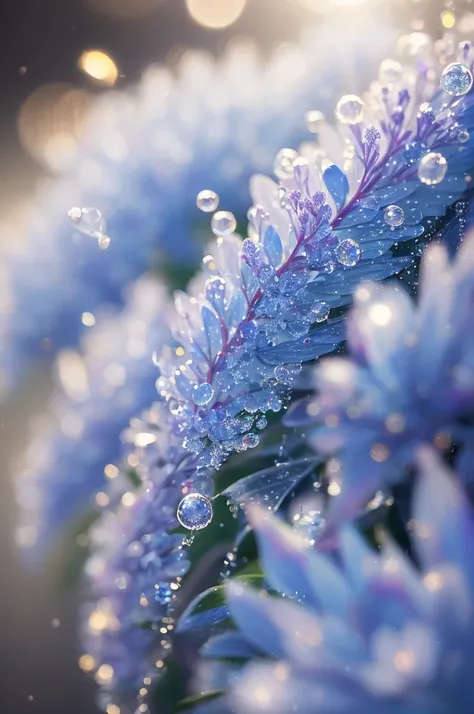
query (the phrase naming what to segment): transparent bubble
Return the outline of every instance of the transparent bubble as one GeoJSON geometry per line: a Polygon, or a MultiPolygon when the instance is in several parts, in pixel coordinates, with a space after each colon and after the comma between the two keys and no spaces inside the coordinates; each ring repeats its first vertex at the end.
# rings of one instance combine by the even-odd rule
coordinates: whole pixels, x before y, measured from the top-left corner
{"type": "Polygon", "coordinates": [[[229,211],[219,211],[213,215],[211,221],[211,229],[214,234],[218,236],[227,236],[232,234],[236,230],[237,224],[234,214],[229,211]]]}
{"type": "Polygon", "coordinates": [[[400,62],[390,59],[385,59],[381,64],[379,73],[379,77],[382,82],[389,83],[393,83],[397,82],[401,80],[403,76],[403,68],[400,62]]]}
{"type": "Polygon", "coordinates": [[[322,300],[314,304],[312,308],[312,313],[316,322],[318,323],[322,322],[328,318],[330,310],[328,303],[322,300]]]}
{"type": "Polygon", "coordinates": [[[212,503],[208,498],[198,493],[192,493],[185,496],[178,505],[177,514],[177,519],[182,526],[189,530],[199,530],[205,528],[212,521],[213,513],[212,503]]]}
{"type": "Polygon", "coordinates": [[[400,227],[404,222],[405,218],[403,209],[396,205],[391,205],[386,207],[384,211],[384,219],[387,225],[388,225],[392,228],[400,227]]]}
{"type": "Polygon", "coordinates": [[[362,122],[364,114],[364,103],[361,98],[355,95],[345,95],[338,101],[335,112],[337,118],[342,124],[353,125],[362,122]]]}
{"type": "Polygon", "coordinates": [[[285,179],[292,178],[294,172],[293,163],[299,156],[298,152],[292,149],[285,148],[280,150],[277,155],[274,162],[274,174],[280,179],[285,179]]]}
{"type": "Polygon", "coordinates": [[[194,403],[199,406],[205,406],[209,404],[212,400],[214,396],[214,389],[210,383],[204,382],[198,386],[194,389],[193,398],[194,403]]]}
{"type": "Polygon", "coordinates": [[[450,64],[443,70],[440,81],[440,86],[445,92],[451,96],[462,96],[468,93],[471,89],[473,85],[474,79],[473,75],[469,68],[463,64],[455,62],[450,64]]]}
{"type": "Polygon", "coordinates": [[[68,212],[68,217],[72,225],[83,234],[96,238],[99,246],[103,250],[108,248],[110,244],[110,238],[104,233],[106,225],[102,214],[99,209],[91,207],[72,207],[68,212]]]}
{"type": "Polygon", "coordinates": [[[354,267],[358,262],[361,255],[361,250],[359,244],[351,238],[340,241],[336,249],[336,257],[340,264],[346,267],[354,267]]]}
{"type": "Polygon", "coordinates": [[[440,183],[444,178],[447,172],[448,164],[445,158],[441,153],[435,152],[430,152],[423,157],[419,163],[418,172],[419,179],[424,183],[428,185],[435,185],[440,183]]]}
{"type": "Polygon", "coordinates": [[[320,129],[322,125],[326,123],[325,117],[323,113],[317,110],[311,110],[305,114],[305,119],[308,130],[312,133],[316,134],[320,129]]]}
{"type": "Polygon", "coordinates": [[[219,198],[218,194],[211,190],[207,189],[199,192],[196,199],[196,204],[199,209],[204,212],[212,212],[218,209],[219,203],[219,198]]]}
{"type": "Polygon", "coordinates": [[[462,144],[466,143],[469,140],[470,136],[469,132],[465,129],[460,129],[457,136],[459,142],[462,144]]]}

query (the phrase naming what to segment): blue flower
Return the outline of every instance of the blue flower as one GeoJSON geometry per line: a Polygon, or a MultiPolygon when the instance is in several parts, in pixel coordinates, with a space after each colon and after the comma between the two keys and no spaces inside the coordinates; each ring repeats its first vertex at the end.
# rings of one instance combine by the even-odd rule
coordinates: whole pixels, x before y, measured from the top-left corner
{"type": "MultiPolygon", "coordinates": [[[[347,59],[345,53],[333,53],[327,27],[322,25],[298,48],[288,48],[278,51],[270,62],[263,66],[250,48],[231,48],[221,62],[202,54],[186,53],[176,79],[165,68],[151,68],[135,88],[102,96],[94,103],[85,133],[71,162],[62,167],[61,175],[40,190],[25,214],[26,226],[20,239],[10,240],[16,252],[2,258],[4,274],[1,288],[0,357],[1,391],[15,386],[26,368],[39,358],[50,357],[63,347],[76,347],[83,328],[82,313],[95,311],[104,302],[123,305],[123,287],[163,261],[193,267],[201,256],[202,237],[207,235],[207,226],[195,205],[197,191],[208,187],[218,191],[223,205],[231,200],[235,211],[244,212],[248,205],[248,178],[255,170],[269,170],[275,153],[282,143],[297,144],[305,135],[303,114],[317,103],[327,103],[343,90],[347,59]],[[67,219],[71,207],[96,207],[107,224],[105,231],[111,239],[109,250],[99,250],[96,240],[77,232],[67,219]]],[[[354,48],[362,76],[367,72],[371,57],[382,58],[390,33],[373,20],[374,42],[367,43],[354,34],[344,39],[347,46],[354,48]]],[[[103,220],[89,211],[90,232],[96,236],[103,220]]]]}
{"type": "Polygon", "coordinates": [[[342,479],[342,492],[330,502],[328,528],[343,519],[351,519],[378,489],[385,489],[403,479],[413,463],[419,444],[431,444],[443,451],[455,444],[460,451],[460,467],[465,478],[472,481],[472,459],[474,399],[474,351],[472,302],[474,291],[474,236],[464,241],[453,263],[449,263],[446,249],[439,245],[428,247],[422,262],[419,296],[416,305],[402,288],[372,283],[363,284],[356,290],[347,330],[349,356],[324,360],[317,367],[315,373],[316,397],[295,406],[294,412],[288,416],[288,423],[320,423],[310,440],[321,455],[338,457],[342,479]]]}
{"type": "Polygon", "coordinates": [[[52,537],[58,530],[70,527],[76,518],[78,524],[89,510],[103,503],[105,495],[100,493],[93,502],[93,495],[104,485],[104,469],[107,482],[115,478],[119,470],[113,465],[120,457],[120,435],[129,423],[131,415],[138,413],[150,403],[159,371],[152,359],[153,350],[161,349],[168,336],[165,319],[169,301],[164,288],[158,281],[143,277],[128,289],[128,301],[123,311],[103,310],[96,315],[96,323],[82,341],[83,355],[69,351],[60,353],[56,367],[58,386],[51,402],[50,415],[37,424],[16,479],[17,497],[20,507],[20,522],[17,534],[18,542],[35,553],[54,543],[52,537]]]}
{"type": "MultiPolygon", "coordinates": [[[[413,542],[419,564],[419,570],[389,537],[377,552],[367,545],[354,529],[344,531],[338,558],[318,553],[268,512],[255,508],[250,518],[258,539],[261,563],[267,588],[256,592],[238,580],[227,584],[228,610],[238,630],[218,635],[205,646],[203,656],[212,659],[241,659],[249,661],[225,698],[195,709],[200,714],[204,712],[259,712],[313,714],[328,712],[359,714],[447,714],[454,712],[469,714],[474,706],[472,640],[474,633],[474,570],[469,548],[474,532],[474,514],[452,476],[429,449],[418,452],[420,475],[414,498],[412,526],[413,542]]],[[[228,672],[231,680],[236,678],[235,666],[228,672]]]]}
{"type": "MultiPolygon", "coordinates": [[[[278,153],[274,167],[280,183],[259,175],[250,185],[254,203],[249,212],[249,236],[243,243],[232,232],[235,226],[232,214],[216,215],[212,224],[220,235],[203,262],[203,268],[186,293],[178,293],[170,322],[177,345],[164,349],[159,360],[158,396],[159,400],[127,434],[132,450],[125,458],[154,497],[147,507],[150,516],[133,531],[134,543],[150,536],[166,538],[177,523],[177,510],[181,499],[196,493],[208,499],[213,493],[213,476],[231,454],[256,447],[269,412],[279,412],[286,405],[303,363],[333,350],[344,338],[344,321],[329,310],[346,306],[361,278],[386,278],[413,264],[419,252],[412,247],[424,233],[428,241],[436,218],[443,216],[447,208],[466,196],[466,173],[473,164],[472,140],[459,140],[459,125],[474,132],[474,112],[471,94],[447,98],[434,91],[431,78],[441,75],[442,66],[435,60],[418,68],[418,75],[394,62],[397,79],[375,86],[365,98],[343,97],[338,105],[341,133],[321,121],[318,146],[303,146],[299,152],[285,148],[278,153]],[[137,436],[143,433],[151,435],[146,447],[137,436]]],[[[135,587],[144,564],[126,558],[130,542],[127,536],[121,537],[117,557],[107,570],[106,587],[130,572],[130,589],[115,593],[118,613],[128,623],[131,603],[137,608],[140,596],[135,587]]],[[[208,505],[186,518],[192,529],[205,526],[213,509],[208,505]]],[[[143,659],[134,663],[137,672],[149,672],[150,652],[143,634],[143,659]]],[[[115,634],[124,652],[130,632],[126,627],[115,634]]],[[[151,582],[165,588],[167,574],[160,571],[159,581],[152,573],[151,582]]],[[[462,45],[461,57],[472,66],[471,48],[462,45]]],[[[92,591],[102,598],[102,586],[97,589],[92,568],[92,591]]],[[[161,618],[153,620],[154,627],[166,627],[161,618]]],[[[104,649],[97,665],[108,662],[104,649]]],[[[104,514],[104,523],[113,509],[113,502],[104,514]]]]}

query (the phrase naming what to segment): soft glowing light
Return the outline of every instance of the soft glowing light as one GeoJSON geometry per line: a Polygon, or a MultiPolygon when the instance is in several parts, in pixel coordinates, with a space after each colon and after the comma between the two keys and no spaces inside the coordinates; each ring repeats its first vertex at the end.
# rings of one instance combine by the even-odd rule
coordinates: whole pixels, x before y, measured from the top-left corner
{"type": "Polygon", "coordinates": [[[90,50],[82,53],[78,61],[79,68],[97,82],[111,86],[116,82],[118,75],[118,70],[116,65],[110,56],[103,52],[98,50],[90,50]]]}
{"type": "Polygon", "coordinates": [[[131,507],[135,504],[136,500],[136,496],[131,492],[126,492],[122,497],[121,501],[123,506],[127,508],[131,507]]]}
{"type": "Polygon", "coordinates": [[[93,670],[95,666],[95,660],[93,656],[88,654],[84,654],[79,658],[78,662],[80,669],[85,672],[89,672],[93,670]]]}
{"type": "Polygon", "coordinates": [[[444,28],[448,29],[452,29],[454,26],[456,22],[456,17],[454,13],[451,11],[447,10],[441,13],[441,21],[444,28]]]}
{"type": "Polygon", "coordinates": [[[392,318],[392,312],[389,306],[382,304],[374,304],[369,311],[369,316],[373,323],[377,325],[382,327],[388,325],[392,318]]]}
{"type": "Polygon", "coordinates": [[[96,672],[95,678],[98,684],[109,684],[113,678],[114,674],[114,671],[112,666],[108,664],[103,664],[96,672]]]}
{"type": "Polygon", "coordinates": [[[108,625],[108,620],[106,615],[98,610],[94,610],[89,617],[88,623],[91,629],[100,632],[106,629],[108,625]]]}
{"type": "Polygon", "coordinates": [[[91,327],[95,325],[96,319],[95,321],[95,317],[92,313],[88,312],[84,312],[81,319],[82,323],[87,327],[91,327]]]}
{"type": "Polygon", "coordinates": [[[212,29],[220,29],[229,26],[235,22],[241,14],[246,4],[246,0],[186,0],[187,9],[192,18],[199,24],[212,29]]]}
{"type": "Polygon", "coordinates": [[[76,89],[65,83],[56,83],[42,86],[27,98],[20,110],[18,121],[18,132],[21,143],[30,154],[41,161],[45,161],[54,169],[62,169],[74,158],[77,148],[77,139],[83,128],[90,102],[90,95],[85,91],[76,89]]]}

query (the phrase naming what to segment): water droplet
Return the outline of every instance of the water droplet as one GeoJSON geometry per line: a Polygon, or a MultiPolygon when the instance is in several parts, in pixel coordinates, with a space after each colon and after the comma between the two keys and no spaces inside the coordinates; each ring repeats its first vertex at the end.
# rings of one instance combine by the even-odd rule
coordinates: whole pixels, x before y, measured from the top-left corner
{"type": "Polygon", "coordinates": [[[103,234],[98,235],[98,244],[100,249],[102,250],[106,250],[109,246],[111,241],[110,242],[110,237],[107,236],[103,234]]]}
{"type": "Polygon", "coordinates": [[[227,236],[232,234],[236,230],[237,224],[234,214],[229,211],[219,211],[214,214],[211,220],[211,229],[214,234],[218,236],[227,236]]]}
{"type": "Polygon", "coordinates": [[[75,228],[88,235],[96,236],[98,234],[103,232],[105,228],[105,223],[101,212],[99,209],[91,207],[77,208],[79,207],[73,207],[68,212],[68,217],[75,228]]]}
{"type": "Polygon", "coordinates": [[[292,149],[285,148],[279,151],[275,159],[274,166],[274,174],[280,179],[285,179],[292,178],[294,173],[293,164],[294,162],[299,156],[298,152],[292,149]]]}
{"type": "Polygon", "coordinates": [[[308,130],[312,133],[318,133],[322,125],[326,123],[325,117],[323,113],[317,110],[311,110],[305,114],[305,119],[308,130]]]}
{"type": "Polygon", "coordinates": [[[418,176],[422,182],[428,185],[435,185],[440,183],[444,178],[446,174],[448,166],[447,162],[444,156],[437,152],[430,152],[421,159],[418,170],[418,176]]]}
{"type": "Polygon", "coordinates": [[[462,144],[466,143],[469,140],[470,136],[469,132],[465,129],[460,129],[457,136],[459,142],[462,144]]]}
{"type": "Polygon", "coordinates": [[[396,205],[391,205],[386,207],[384,211],[384,219],[387,225],[389,225],[392,229],[401,226],[404,222],[404,212],[402,208],[396,205]]]}
{"type": "Polygon", "coordinates": [[[205,382],[195,387],[193,395],[193,400],[196,405],[201,406],[205,406],[209,404],[212,400],[214,396],[214,389],[210,383],[205,382]]]}
{"type": "Polygon", "coordinates": [[[204,528],[211,522],[213,515],[213,511],[211,501],[206,497],[198,493],[192,493],[185,496],[178,505],[177,514],[177,519],[182,526],[189,530],[199,530],[204,528]]]}
{"type": "Polygon", "coordinates": [[[322,300],[315,303],[312,308],[312,313],[316,322],[320,323],[327,319],[329,315],[330,309],[328,303],[322,300]]]}
{"type": "Polygon", "coordinates": [[[460,216],[462,216],[466,215],[469,211],[469,201],[465,200],[459,200],[455,205],[455,209],[456,213],[460,216]]]}
{"type": "Polygon", "coordinates": [[[450,63],[443,71],[440,81],[440,86],[445,92],[451,96],[462,96],[468,93],[472,88],[474,80],[473,74],[468,67],[460,63],[450,63]]]}
{"type": "Polygon", "coordinates": [[[358,262],[361,255],[361,250],[359,244],[351,238],[340,241],[336,249],[336,257],[340,264],[346,267],[354,267],[358,262]]]}
{"type": "Polygon", "coordinates": [[[219,203],[219,198],[218,194],[211,190],[206,189],[199,192],[196,199],[196,204],[199,209],[204,212],[212,212],[218,209],[219,203]]]}
{"type": "Polygon", "coordinates": [[[311,510],[304,514],[296,514],[293,520],[293,530],[303,537],[309,545],[313,545],[317,538],[325,523],[325,520],[320,511],[311,510]]]}
{"type": "Polygon", "coordinates": [[[335,111],[337,119],[343,124],[351,125],[360,123],[363,119],[364,111],[364,103],[361,98],[355,95],[345,95],[339,100],[335,111]]]}
{"type": "Polygon", "coordinates": [[[390,59],[385,59],[381,64],[379,73],[379,77],[382,82],[390,83],[394,83],[401,80],[403,73],[403,68],[400,62],[390,59]]]}

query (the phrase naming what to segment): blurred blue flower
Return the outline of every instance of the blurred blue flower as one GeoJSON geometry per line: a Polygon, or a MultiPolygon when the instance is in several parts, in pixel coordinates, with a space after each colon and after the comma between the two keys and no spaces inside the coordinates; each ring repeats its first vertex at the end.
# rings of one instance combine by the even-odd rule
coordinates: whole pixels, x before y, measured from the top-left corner
{"type": "Polygon", "coordinates": [[[420,475],[414,498],[412,529],[414,546],[419,564],[419,570],[389,537],[377,552],[367,545],[354,529],[344,531],[337,559],[317,552],[268,512],[255,508],[250,517],[259,542],[260,560],[268,590],[255,591],[237,579],[227,585],[229,612],[238,630],[218,635],[204,647],[203,657],[220,660],[248,660],[236,682],[235,664],[229,667],[230,692],[224,697],[192,710],[197,714],[269,712],[273,714],[335,712],[346,714],[470,714],[474,705],[472,643],[474,632],[474,570],[470,551],[474,530],[474,514],[452,476],[429,448],[418,453],[420,475]]]}
{"type": "Polygon", "coordinates": [[[474,391],[474,351],[472,302],[474,293],[474,235],[462,245],[453,263],[449,263],[446,249],[438,244],[428,247],[422,262],[419,296],[416,305],[402,288],[372,283],[363,284],[355,291],[354,306],[349,316],[347,336],[350,356],[324,360],[317,367],[315,373],[316,397],[296,405],[286,420],[291,424],[321,424],[310,439],[320,455],[337,457],[341,465],[342,491],[331,503],[328,514],[328,527],[354,517],[375,492],[402,480],[413,463],[418,445],[425,443],[446,451],[454,444],[461,450],[460,467],[465,478],[472,482],[474,391]]]}
{"type": "Polygon", "coordinates": [[[150,403],[159,371],[152,359],[153,350],[161,348],[169,335],[166,325],[166,313],[169,303],[165,288],[156,280],[145,276],[128,289],[128,300],[123,311],[112,309],[99,311],[95,317],[90,313],[83,318],[92,326],[82,342],[82,354],[70,351],[61,352],[56,365],[58,387],[51,403],[50,414],[37,423],[16,479],[17,497],[20,508],[20,521],[17,533],[18,542],[34,554],[52,544],[52,535],[58,530],[71,527],[77,518],[77,526],[91,508],[99,505],[92,498],[104,483],[104,469],[107,482],[114,478],[118,470],[114,465],[120,453],[120,436],[133,414],[137,414],[150,403]]]}
{"type": "MultiPolygon", "coordinates": [[[[231,454],[255,448],[267,423],[266,413],[282,411],[304,363],[330,351],[344,339],[343,318],[330,316],[330,309],[346,306],[361,278],[385,278],[414,263],[419,253],[417,241],[426,232],[427,239],[447,208],[466,196],[466,173],[473,167],[474,111],[471,94],[446,96],[437,89],[443,68],[435,57],[414,69],[394,61],[390,65],[390,81],[377,83],[363,99],[348,95],[338,102],[339,132],[318,117],[318,145],[305,144],[299,152],[283,148],[277,155],[274,168],[280,183],[259,175],[250,185],[254,204],[249,212],[249,235],[242,243],[235,234],[235,217],[228,212],[214,214],[211,225],[218,236],[188,292],[178,293],[170,322],[176,346],[164,349],[159,359],[158,400],[124,435],[131,448],[123,462],[133,467],[143,485],[137,499],[146,497],[146,516],[133,531],[133,543],[151,537],[167,538],[178,522],[177,513],[180,500],[190,498],[180,510],[190,531],[207,525],[211,507],[190,512],[196,493],[207,499],[213,494],[213,475],[231,454]],[[459,138],[461,122],[470,136],[459,138]]],[[[126,586],[113,591],[118,621],[136,622],[132,614],[139,605],[141,576],[160,588],[166,586],[166,573],[160,560],[159,577],[147,570],[140,551],[130,559],[127,531],[118,541],[115,559],[107,559],[106,578],[97,582],[95,570],[88,565],[92,591],[99,601],[120,577],[126,586]]],[[[151,656],[148,633],[133,632],[134,642],[140,642],[142,657],[133,658],[134,677],[123,682],[118,673],[113,689],[119,702],[123,687],[141,677],[149,678],[151,656]]],[[[126,652],[130,630],[126,627],[114,631],[112,652],[126,652]]],[[[161,632],[171,612],[166,609],[157,616],[151,610],[152,625],[161,632]]],[[[102,647],[98,636],[96,670],[110,662],[106,647],[102,647]]],[[[110,504],[96,525],[100,534],[117,501],[108,493],[110,504]]],[[[471,46],[460,47],[460,58],[472,65],[471,46]]],[[[100,555],[102,544],[99,537],[93,547],[100,555]]]]}
{"type": "MultiPolygon", "coordinates": [[[[346,89],[349,48],[355,61],[355,76],[366,77],[372,61],[382,58],[392,34],[379,19],[366,19],[374,38],[367,44],[358,34],[341,30],[345,52],[332,52],[332,33],[325,22],[311,32],[300,48],[282,47],[266,65],[260,62],[252,48],[237,46],[229,49],[222,62],[195,52],[185,53],[176,78],[164,68],[150,68],[140,83],[129,90],[105,94],[94,103],[85,132],[74,155],[60,165],[61,175],[44,186],[25,213],[26,228],[12,242],[16,251],[3,256],[0,327],[0,391],[16,385],[26,367],[39,358],[52,355],[63,347],[76,347],[82,328],[81,313],[94,312],[101,303],[123,304],[123,287],[155,265],[170,262],[194,266],[201,256],[201,246],[208,229],[195,203],[197,191],[209,187],[218,192],[223,204],[231,200],[235,211],[244,212],[248,205],[248,178],[255,170],[269,170],[275,153],[282,144],[296,144],[305,137],[304,112],[322,104],[331,107],[338,93],[346,89]],[[67,216],[72,207],[93,207],[101,211],[111,243],[108,251],[100,251],[95,240],[74,230],[67,216]]],[[[91,221],[90,232],[96,235],[101,219],[91,221]]]]}

